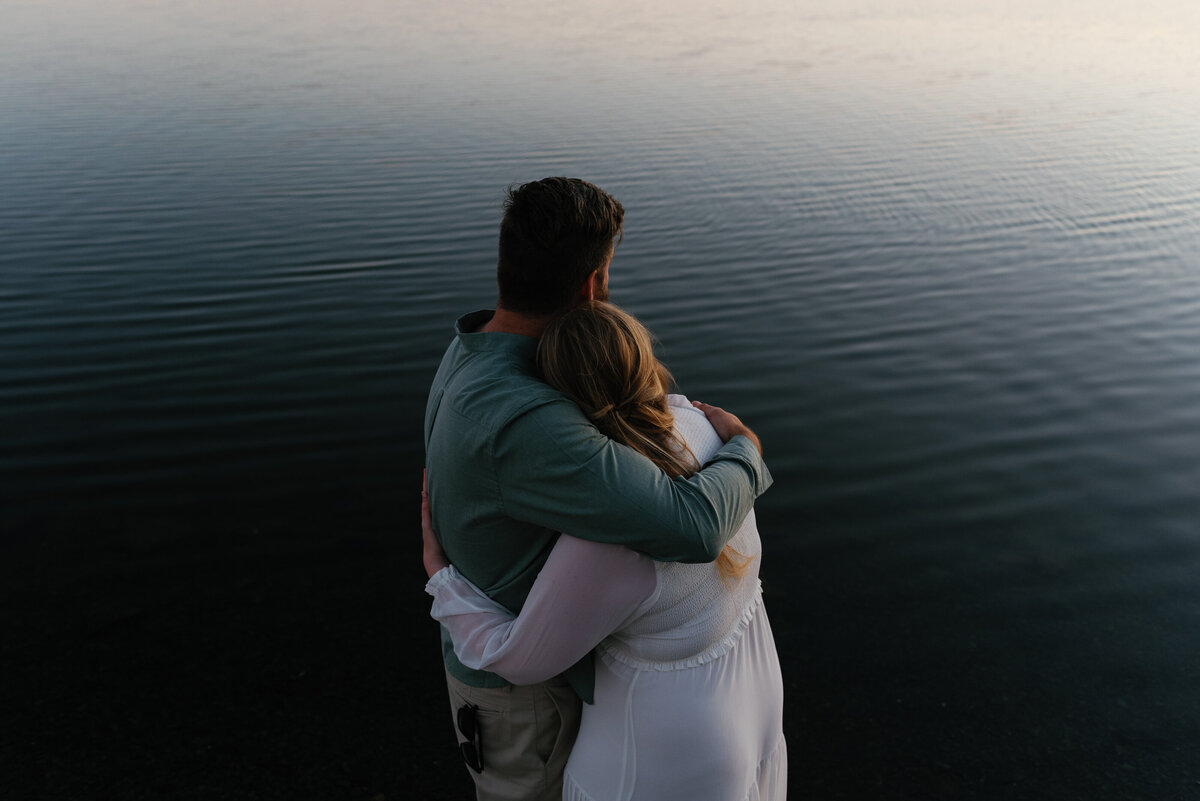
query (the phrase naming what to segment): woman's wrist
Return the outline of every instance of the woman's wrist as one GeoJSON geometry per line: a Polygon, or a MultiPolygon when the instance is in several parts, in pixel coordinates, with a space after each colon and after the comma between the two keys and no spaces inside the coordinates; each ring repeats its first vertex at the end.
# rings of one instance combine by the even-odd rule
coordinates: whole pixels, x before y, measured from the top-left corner
{"type": "Polygon", "coordinates": [[[431,553],[427,551],[423,554],[423,561],[427,576],[427,578],[431,578],[437,573],[447,567],[449,564],[441,554],[431,553]]]}

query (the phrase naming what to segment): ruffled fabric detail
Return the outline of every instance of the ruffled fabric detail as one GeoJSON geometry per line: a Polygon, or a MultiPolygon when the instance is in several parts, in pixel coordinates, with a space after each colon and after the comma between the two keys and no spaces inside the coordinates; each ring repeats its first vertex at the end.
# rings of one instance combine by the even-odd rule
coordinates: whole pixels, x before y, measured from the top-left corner
{"type": "Polygon", "coordinates": [[[609,639],[602,641],[597,650],[602,658],[625,665],[635,670],[665,672],[689,669],[712,662],[729,652],[742,638],[758,611],[763,606],[761,581],[758,581],[751,599],[743,609],[737,620],[724,637],[701,652],[683,659],[667,661],[650,660],[634,656],[624,651],[620,643],[609,639]]]}
{"type": "Polygon", "coordinates": [[[565,772],[563,782],[563,801],[600,801],[587,794],[574,780],[570,773],[565,772]]]}
{"type": "MultiPolygon", "coordinates": [[[[787,781],[788,765],[785,739],[781,736],[776,746],[768,756],[759,764],[756,781],[748,788],[746,794],[740,798],[731,801],[785,801],[787,793],[787,781]]],[[[588,793],[576,782],[569,769],[564,773],[563,788],[563,801],[627,801],[628,797],[621,799],[602,799],[594,797],[588,793]]]]}
{"type": "Polygon", "coordinates": [[[458,577],[466,581],[452,564],[441,569],[428,579],[425,590],[428,595],[436,597],[439,589],[445,585],[452,582],[458,577]]]}
{"type": "Polygon", "coordinates": [[[781,736],[779,742],[768,757],[759,764],[758,775],[758,781],[751,786],[747,794],[743,797],[743,801],[783,801],[787,795],[787,758],[786,741],[781,736]]]}

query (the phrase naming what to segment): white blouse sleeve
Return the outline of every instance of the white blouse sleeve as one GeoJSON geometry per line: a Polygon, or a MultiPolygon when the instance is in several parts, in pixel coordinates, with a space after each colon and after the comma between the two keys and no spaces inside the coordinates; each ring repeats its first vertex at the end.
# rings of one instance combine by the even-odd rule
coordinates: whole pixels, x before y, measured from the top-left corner
{"type": "Polygon", "coordinates": [[[436,573],[425,586],[434,599],[431,615],[449,630],[456,655],[465,666],[494,672],[515,685],[541,682],[566,670],[625,622],[654,591],[656,584],[655,562],[627,548],[561,535],[537,579],[518,617],[490,599],[451,566],[436,573]]]}

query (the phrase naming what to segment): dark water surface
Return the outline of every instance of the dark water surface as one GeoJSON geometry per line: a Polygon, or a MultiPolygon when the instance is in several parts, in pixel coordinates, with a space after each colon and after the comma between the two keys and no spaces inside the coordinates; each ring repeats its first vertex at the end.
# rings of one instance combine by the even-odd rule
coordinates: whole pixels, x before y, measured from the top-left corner
{"type": "Polygon", "coordinates": [[[794,790],[799,797],[1200,797],[1200,59],[1200,11],[1182,0],[1141,3],[868,3],[637,4],[307,3],[14,2],[0,30],[0,514],[10,541],[68,530],[95,532],[197,515],[305,524],[315,508],[412,531],[425,391],[458,314],[492,304],[495,238],[504,186],[550,174],[580,175],[610,189],[627,207],[627,229],[612,270],[613,299],[647,321],[684,392],[735,410],[762,435],[777,484],[759,504],[769,605],[785,665],[794,790]]]}

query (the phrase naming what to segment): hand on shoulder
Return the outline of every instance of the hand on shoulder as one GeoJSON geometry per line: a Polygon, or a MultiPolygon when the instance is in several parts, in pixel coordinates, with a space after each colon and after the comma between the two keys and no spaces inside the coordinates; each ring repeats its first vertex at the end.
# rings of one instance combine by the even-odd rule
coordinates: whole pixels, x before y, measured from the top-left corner
{"type": "Polygon", "coordinates": [[[725,443],[736,436],[747,436],[762,455],[763,450],[761,442],[755,433],[735,415],[719,407],[697,401],[691,401],[692,406],[702,411],[721,439],[725,443]]]}

